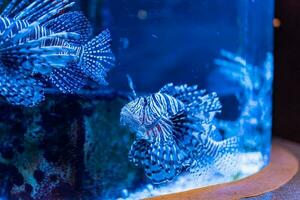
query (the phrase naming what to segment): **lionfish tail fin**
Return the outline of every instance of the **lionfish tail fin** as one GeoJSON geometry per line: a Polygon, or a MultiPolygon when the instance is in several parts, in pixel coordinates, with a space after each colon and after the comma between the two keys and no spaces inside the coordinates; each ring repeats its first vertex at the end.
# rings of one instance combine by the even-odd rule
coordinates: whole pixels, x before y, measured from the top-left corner
{"type": "Polygon", "coordinates": [[[80,66],[85,74],[89,77],[91,78],[98,83],[103,85],[107,85],[107,83],[105,79],[107,73],[114,65],[115,58],[110,47],[111,37],[109,30],[106,29],[106,30],[86,44],[84,47],[84,49],[80,66]]]}
{"type": "Polygon", "coordinates": [[[214,158],[215,158],[215,167],[219,173],[223,174],[225,176],[230,176],[236,173],[239,155],[239,148],[240,144],[238,135],[237,136],[218,142],[212,142],[216,144],[216,154],[214,158]]]}

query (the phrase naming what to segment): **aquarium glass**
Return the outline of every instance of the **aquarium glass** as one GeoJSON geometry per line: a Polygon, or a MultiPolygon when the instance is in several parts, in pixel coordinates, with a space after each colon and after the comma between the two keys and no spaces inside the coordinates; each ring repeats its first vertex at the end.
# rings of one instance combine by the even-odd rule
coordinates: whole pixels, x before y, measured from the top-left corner
{"type": "Polygon", "coordinates": [[[72,1],[52,0],[1,1],[3,7],[0,22],[0,199],[138,199],[183,191],[238,180],[257,173],[268,164],[270,158],[272,117],[273,49],[273,0],[76,0],[72,1]]]}

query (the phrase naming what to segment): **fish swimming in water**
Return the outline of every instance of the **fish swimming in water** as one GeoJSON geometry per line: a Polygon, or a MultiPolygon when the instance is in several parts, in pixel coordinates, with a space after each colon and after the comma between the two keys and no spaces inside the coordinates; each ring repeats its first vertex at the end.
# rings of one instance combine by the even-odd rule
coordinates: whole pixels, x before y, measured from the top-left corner
{"type": "Polygon", "coordinates": [[[88,80],[92,80],[101,85],[106,85],[105,77],[110,68],[113,67],[115,59],[110,48],[111,36],[108,30],[103,31],[100,35],[89,41],[91,34],[91,26],[87,19],[81,12],[73,11],[67,11],[75,3],[69,0],[12,0],[0,15],[0,95],[6,98],[7,101],[14,105],[33,106],[41,102],[44,98],[44,90],[47,85],[54,86],[64,93],[74,93],[86,85],[88,80]]]}
{"type": "Polygon", "coordinates": [[[216,128],[213,124],[214,116],[221,111],[221,104],[216,93],[210,94],[203,90],[199,90],[197,86],[191,86],[185,85],[175,86],[171,83],[162,88],[159,92],[147,96],[139,97],[130,102],[122,108],[120,116],[120,123],[130,128],[136,135],[136,139],[132,145],[129,154],[129,159],[136,165],[144,168],[146,176],[155,184],[171,181],[184,170],[187,170],[194,173],[202,174],[212,167],[220,173],[225,175],[235,167],[232,160],[238,151],[238,137],[233,137],[222,141],[216,133],[216,128]]]}

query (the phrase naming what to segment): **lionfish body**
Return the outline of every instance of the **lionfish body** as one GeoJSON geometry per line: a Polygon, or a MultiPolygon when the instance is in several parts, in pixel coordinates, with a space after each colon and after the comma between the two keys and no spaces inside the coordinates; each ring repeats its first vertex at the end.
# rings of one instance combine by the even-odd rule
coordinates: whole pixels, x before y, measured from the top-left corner
{"type": "Polygon", "coordinates": [[[44,99],[44,85],[49,83],[65,93],[71,93],[75,92],[86,85],[88,79],[92,79],[99,84],[107,84],[105,80],[106,74],[113,65],[114,61],[114,57],[110,48],[110,34],[108,30],[103,31],[100,35],[90,41],[91,27],[85,16],[79,12],[64,12],[75,3],[68,0],[37,0],[32,2],[28,0],[13,0],[2,13],[0,19],[0,63],[1,67],[0,82],[0,94],[5,97],[11,103],[17,105],[32,106],[37,104],[44,99]],[[27,92],[19,92],[25,84],[28,89],[27,92]]]}
{"type": "Polygon", "coordinates": [[[190,87],[186,85],[178,86],[173,86],[173,84],[168,84],[157,93],[144,97],[140,97],[125,105],[121,112],[121,124],[126,125],[137,135],[129,153],[129,159],[135,164],[143,167],[147,176],[151,179],[153,183],[161,183],[173,180],[178,175],[185,169],[187,169],[192,172],[203,173],[213,166],[219,172],[226,175],[230,168],[234,168],[231,160],[237,152],[238,141],[236,137],[221,141],[217,141],[214,136],[216,132],[216,128],[212,125],[212,121],[216,113],[220,112],[221,106],[216,93],[208,94],[204,91],[198,90],[196,86],[190,87]]]}

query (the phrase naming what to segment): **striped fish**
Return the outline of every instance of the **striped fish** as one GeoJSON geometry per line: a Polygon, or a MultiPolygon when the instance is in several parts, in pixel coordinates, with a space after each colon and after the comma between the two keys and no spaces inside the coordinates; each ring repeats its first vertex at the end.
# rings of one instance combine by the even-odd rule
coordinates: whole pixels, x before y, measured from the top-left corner
{"type": "Polygon", "coordinates": [[[64,93],[73,93],[85,86],[90,79],[101,85],[106,85],[105,77],[108,71],[114,64],[115,59],[110,48],[111,36],[108,30],[103,31],[100,35],[89,41],[91,34],[91,26],[86,18],[81,12],[73,11],[66,12],[75,3],[69,0],[12,0],[0,15],[0,67],[2,70],[0,76],[0,95],[4,96],[9,102],[16,105],[33,106],[41,102],[44,98],[44,88],[49,84],[57,88],[64,93]],[[27,93],[22,92],[18,92],[25,83],[29,83],[26,87],[30,88],[27,93]],[[14,77],[18,74],[18,78],[14,77]]]}
{"type": "Polygon", "coordinates": [[[136,135],[136,139],[132,145],[129,154],[129,158],[136,166],[140,166],[144,168],[146,176],[155,184],[171,181],[184,170],[200,174],[205,173],[209,168],[214,167],[219,173],[226,174],[230,169],[234,168],[232,160],[238,149],[238,141],[236,137],[230,138],[226,140],[219,141],[215,139],[216,129],[212,123],[215,115],[221,111],[221,105],[216,93],[207,94],[204,90],[198,90],[198,86],[190,86],[186,85],[176,86],[169,84],[162,88],[159,92],[148,96],[139,97],[125,105],[121,110],[120,119],[121,124],[129,127],[136,135]]]}

